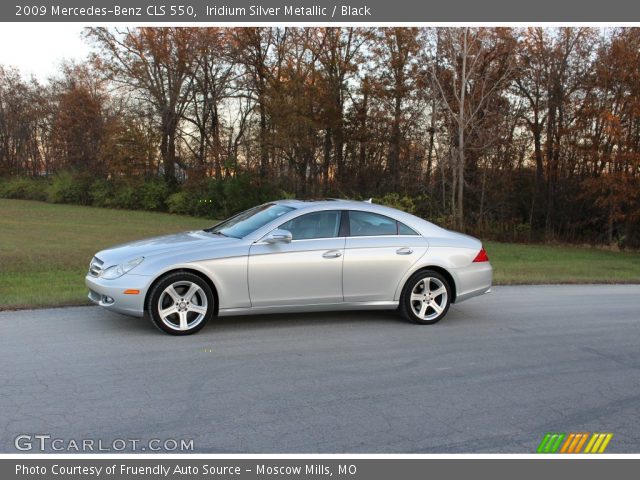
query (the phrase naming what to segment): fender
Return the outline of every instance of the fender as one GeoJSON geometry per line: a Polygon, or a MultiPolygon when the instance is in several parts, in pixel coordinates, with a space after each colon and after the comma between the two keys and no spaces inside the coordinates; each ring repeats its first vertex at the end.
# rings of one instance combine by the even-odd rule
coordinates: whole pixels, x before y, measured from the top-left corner
{"type": "MultiPolygon", "coordinates": [[[[450,275],[453,280],[452,288],[457,292],[457,288],[458,280],[454,267],[447,262],[443,262],[435,259],[429,255],[432,250],[431,245],[427,250],[412,266],[403,277],[397,287],[394,296],[394,301],[399,301],[404,286],[410,277],[418,271],[430,267],[436,267],[445,271],[450,275]]],[[[451,302],[455,303],[455,295],[451,302]]]]}

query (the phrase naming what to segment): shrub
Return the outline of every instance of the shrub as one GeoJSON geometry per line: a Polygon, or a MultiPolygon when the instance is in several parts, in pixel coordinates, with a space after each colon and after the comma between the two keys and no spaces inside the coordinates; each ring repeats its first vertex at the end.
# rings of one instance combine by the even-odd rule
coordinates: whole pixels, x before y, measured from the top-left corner
{"type": "Polygon", "coordinates": [[[453,215],[449,214],[441,214],[435,216],[429,220],[433,223],[443,228],[449,229],[454,227],[454,219],[453,215]]]}
{"type": "Polygon", "coordinates": [[[139,208],[146,210],[165,210],[165,203],[169,190],[165,181],[159,178],[154,178],[145,180],[139,188],[139,208]]]}
{"type": "Polygon", "coordinates": [[[4,180],[0,183],[0,197],[14,199],[36,200],[43,201],[47,200],[47,193],[48,185],[47,180],[22,177],[21,177],[4,180]]]}
{"type": "Polygon", "coordinates": [[[109,179],[98,178],[88,173],[76,173],[67,171],[58,173],[50,182],[42,179],[17,178],[8,180],[0,184],[0,196],[8,198],[22,198],[47,201],[55,203],[74,203],[106,208],[167,211],[171,213],[219,219],[228,217],[238,212],[262,203],[283,197],[292,199],[292,195],[282,191],[276,183],[270,182],[249,173],[241,174],[218,180],[209,178],[194,180],[181,185],[179,191],[172,194],[163,178],[159,177],[125,179],[118,177],[109,179]]]}
{"type": "Polygon", "coordinates": [[[196,188],[182,187],[193,193],[194,215],[215,218],[225,218],[264,202],[275,200],[282,197],[284,193],[274,184],[251,174],[245,173],[220,180],[210,179],[196,188]]]}
{"type": "Polygon", "coordinates": [[[113,188],[112,183],[104,179],[98,179],[92,183],[90,191],[91,201],[92,205],[98,207],[109,207],[113,206],[112,195],[113,197],[113,188]]]}
{"type": "Polygon", "coordinates": [[[194,206],[190,197],[188,193],[184,190],[170,195],[166,201],[167,208],[170,213],[185,215],[193,215],[194,206]]]}
{"type": "Polygon", "coordinates": [[[140,196],[138,189],[131,185],[126,183],[120,183],[115,186],[112,198],[112,206],[116,208],[127,209],[140,209],[140,204],[139,200],[140,196]]]}
{"type": "Polygon", "coordinates": [[[91,203],[91,197],[90,193],[93,180],[92,174],[84,173],[75,175],[70,172],[62,172],[54,175],[48,194],[48,200],[53,203],[69,203],[86,205],[91,203]]]}
{"type": "Polygon", "coordinates": [[[217,218],[220,214],[220,207],[218,201],[221,195],[221,186],[220,182],[213,179],[209,179],[195,184],[187,184],[182,186],[182,190],[185,194],[190,210],[189,215],[212,218],[217,218]]]}
{"type": "Polygon", "coordinates": [[[413,197],[407,196],[401,196],[397,193],[387,193],[383,197],[374,199],[375,203],[378,203],[407,212],[407,213],[416,214],[416,203],[413,197]]]}
{"type": "Polygon", "coordinates": [[[99,179],[94,181],[91,186],[90,192],[91,202],[93,206],[141,210],[157,210],[162,211],[166,209],[166,201],[168,193],[168,188],[163,179],[157,178],[151,178],[144,180],[127,181],[118,179],[114,180],[99,179]]]}

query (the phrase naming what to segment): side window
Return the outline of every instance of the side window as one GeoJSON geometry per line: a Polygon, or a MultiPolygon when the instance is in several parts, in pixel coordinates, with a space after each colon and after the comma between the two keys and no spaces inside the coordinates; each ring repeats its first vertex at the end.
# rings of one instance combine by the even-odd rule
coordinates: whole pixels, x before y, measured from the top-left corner
{"type": "Polygon", "coordinates": [[[385,216],[373,213],[360,211],[349,211],[350,236],[368,236],[391,235],[397,235],[397,221],[385,216]]]}
{"type": "Polygon", "coordinates": [[[400,222],[398,222],[398,234],[401,235],[418,235],[414,230],[400,222]]]}
{"type": "Polygon", "coordinates": [[[293,240],[311,239],[318,238],[330,238],[337,237],[339,233],[340,223],[340,211],[321,211],[300,216],[281,225],[279,228],[290,231],[292,235],[293,240]]]}

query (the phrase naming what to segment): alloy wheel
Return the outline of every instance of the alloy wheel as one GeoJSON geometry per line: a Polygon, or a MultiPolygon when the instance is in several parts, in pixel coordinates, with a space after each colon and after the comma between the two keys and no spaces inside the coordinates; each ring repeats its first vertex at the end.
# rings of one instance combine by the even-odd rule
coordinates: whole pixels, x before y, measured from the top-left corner
{"type": "Polygon", "coordinates": [[[190,281],[177,281],[167,286],[160,295],[158,301],[158,313],[162,322],[169,328],[173,330],[184,331],[190,330],[196,327],[205,319],[208,309],[208,304],[207,297],[203,289],[198,285],[190,281]]]}
{"type": "Polygon", "coordinates": [[[410,304],[414,314],[422,320],[430,321],[435,319],[443,313],[447,305],[447,290],[443,282],[439,279],[435,277],[426,277],[419,280],[411,290],[410,304]]]}

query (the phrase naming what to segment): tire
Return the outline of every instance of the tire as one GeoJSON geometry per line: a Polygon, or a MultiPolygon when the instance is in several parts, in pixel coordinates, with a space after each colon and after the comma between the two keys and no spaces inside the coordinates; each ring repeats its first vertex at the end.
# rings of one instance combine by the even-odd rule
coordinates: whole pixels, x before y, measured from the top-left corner
{"type": "Polygon", "coordinates": [[[447,279],[440,273],[430,270],[424,270],[416,273],[410,277],[403,288],[400,300],[400,311],[403,317],[416,323],[424,325],[429,325],[434,324],[441,320],[447,313],[451,302],[451,288],[447,279]],[[429,291],[425,291],[425,285],[429,285],[429,291]]]}
{"type": "Polygon", "coordinates": [[[170,273],[163,277],[154,285],[148,298],[147,309],[154,325],[163,332],[173,335],[189,335],[200,331],[215,313],[215,297],[210,286],[200,276],[187,272],[170,273]]]}

